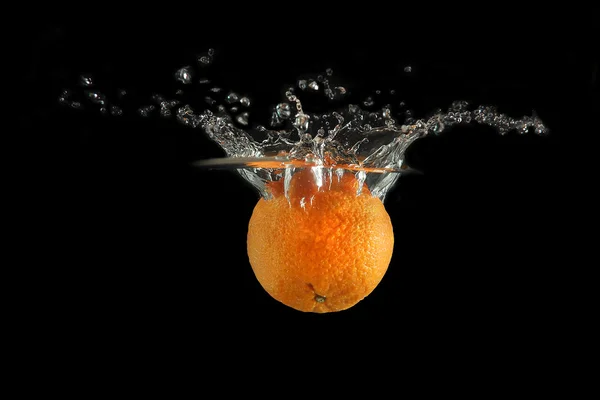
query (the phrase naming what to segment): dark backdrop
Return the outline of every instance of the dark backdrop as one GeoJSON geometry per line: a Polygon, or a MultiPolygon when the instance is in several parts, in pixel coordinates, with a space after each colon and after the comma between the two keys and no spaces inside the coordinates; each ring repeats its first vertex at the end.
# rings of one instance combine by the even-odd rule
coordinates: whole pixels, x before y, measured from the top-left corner
{"type": "MultiPolygon", "coordinates": [[[[578,110],[587,108],[597,68],[585,54],[570,46],[509,42],[494,53],[467,40],[443,47],[400,40],[393,45],[376,37],[351,40],[340,34],[295,41],[293,33],[254,38],[239,32],[226,42],[220,32],[205,27],[147,24],[132,25],[130,21],[99,30],[82,23],[40,25],[33,31],[25,78],[34,97],[33,106],[19,114],[19,126],[36,142],[26,162],[34,167],[32,212],[39,244],[36,253],[48,267],[36,272],[35,281],[49,282],[47,303],[38,305],[49,321],[68,321],[100,330],[133,327],[198,334],[218,331],[218,326],[236,326],[241,334],[265,323],[272,327],[307,326],[317,329],[330,323],[383,321],[397,324],[414,336],[467,325],[488,330],[545,327],[561,312],[567,284],[560,279],[569,267],[562,250],[566,169],[562,163],[563,143],[578,110]],[[516,118],[535,110],[552,132],[547,136],[509,134],[504,136],[478,125],[456,128],[415,143],[407,153],[408,163],[425,174],[402,177],[385,200],[396,234],[396,249],[386,277],[371,295],[348,311],[324,315],[301,313],[272,300],[257,282],[248,263],[245,244],[247,224],[259,195],[233,171],[196,171],[187,164],[196,159],[223,156],[222,151],[201,132],[160,117],[143,118],[133,112],[138,105],[147,104],[154,92],[170,96],[179,87],[172,75],[178,67],[195,63],[196,56],[214,47],[216,60],[206,76],[222,87],[250,95],[257,110],[279,102],[283,87],[305,73],[321,73],[328,67],[358,96],[393,87],[417,113],[425,113],[457,99],[495,105],[516,118]],[[83,100],[83,111],[59,105],[58,97],[65,87],[81,98],[78,76],[91,73],[98,89],[114,98],[121,87],[129,92],[120,118],[101,114],[97,107],[83,100]]],[[[188,100],[201,104],[193,90],[187,90],[188,100]]]]}

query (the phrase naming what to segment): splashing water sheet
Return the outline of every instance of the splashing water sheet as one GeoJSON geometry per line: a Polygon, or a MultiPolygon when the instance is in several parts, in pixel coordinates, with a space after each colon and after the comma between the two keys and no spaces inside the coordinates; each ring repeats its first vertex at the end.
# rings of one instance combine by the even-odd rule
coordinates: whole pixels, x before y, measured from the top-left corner
{"type": "MultiPolygon", "coordinates": [[[[198,266],[214,251],[223,259],[217,269],[202,274],[186,270],[183,286],[191,290],[190,280],[230,280],[233,290],[210,288],[211,297],[227,296],[227,302],[249,310],[254,307],[270,307],[259,290],[249,289],[236,276],[236,265],[246,263],[244,233],[256,194],[266,199],[271,198],[270,182],[281,182],[291,207],[296,199],[288,195],[291,178],[299,171],[311,168],[317,187],[349,173],[385,204],[394,225],[395,249],[389,271],[378,289],[353,312],[368,312],[424,302],[430,307],[443,296],[453,296],[452,305],[466,304],[469,296],[481,296],[497,305],[492,297],[486,297],[480,285],[489,284],[493,293],[499,293],[499,282],[512,282],[518,250],[534,238],[526,234],[539,223],[536,205],[528,201],[526,184],[536,185],[531,170],[519,171],[525,165],[530,165],[552,132],[533,105],[523,104],[521,88],[514,89],[515,104],[504,96],[511,91],[503,89],[497,105],[479,81],[466,88],[451,73],[432,70],[430,62],[400,56],[378,77],[378,58],[373,57],[361,80],[356,73],[367,64],[353,65],[353,57],[291,64],[289,56],[276,65],[276,57],[265,50],[252,58],[252,51],[208,46],[180,56],[177,63],[164,61],[152,71],[164,73],[153,80],[134,77],[102,85],[109,77],[83,70],[63,84],[55,99],[63,110],[128,129],[148,129],[148,138],[167,172],[146,195],[143,217],[145,226],[153,226],[147,203],[162,216],[160,236],[169,231],[190,246],[183,254],[193,255],[192,248],[199,248],[198,266]],[[524,196],[520,197],[510,190],[512,180],[524,196]],[[530,221],[522,220],[526,208],[532,209],[530,221]],[[504,269],[491,265],[493,259],[505,265],[504,269]],[[240,61],[252,59],[252,69],[240,61]]],[[[132,132],[140,149],[147,149],[143,131],[132,132]]],[[[135,151],[137,173],[143,172],[144,156],[135,151]]],[[[188,267],[189,261],[169,253],[188,267]]],[[[304,206],[311,199],[299,199],[304,206]]],[[[136,70],[127,65],[128,73],[136,70]]]]}

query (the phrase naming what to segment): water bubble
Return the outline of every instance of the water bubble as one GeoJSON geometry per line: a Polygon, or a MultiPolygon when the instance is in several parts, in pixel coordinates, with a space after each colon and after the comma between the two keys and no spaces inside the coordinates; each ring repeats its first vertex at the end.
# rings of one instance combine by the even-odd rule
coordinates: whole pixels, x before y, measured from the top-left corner
{"type": "Polygon", "coordinates": [[[412,66],[409,65],[404,67],[404,71],[405,73],[409,73],[412,72],[412,66]]]}
{"type": "Polygon", "coordinates": [[[192,70],[190,66],[186,66],[179,69],[175,72],[175,79],[183,83],[184,84],[190,84],[192,81],[193,74],[192,70]]]}
{"type": "Polygon", "coordinates": [[[305,90],[307,87],[307,81],[304,79],[300,79],[302,80],[298,80],[297,86],[302,90],[305,90]]]}
{"type": "Polygon", "coordinates": [[[370,107],[374,105],[374,100],[369,96],[363,101],[363,105],[367,107],[370,107]]]}
{"type": "Polygon", "coordinates": [[[211,81],[208,79],[200,79],[198,82],[198,83],[203,85],[205,84],[209,84],[211,81]]]}
{"type": "Polygon", "coordinates": [[[121,98],[127,95],[127,91],[123,89],[119,89],[121,90],[118,90],[118,97],[121,98]]]}
{"type": "Polygon", "coordinates": [[[333,74],[333,69],[331,68],[327,68],[326,71],[327,76],[332,76],[333,74]]]}
{"type": "Polygon", "coordinates": [[[178,95],[183,95],[184,93],[185,92],[181,89],[179,89],[175,92],[177,96],[178,95]]]}
{"type": "Polygon", "coordinates": [[[207,104],[212,105],[216,104],[217,102],[217,101],[209,96],[206,96],[204,99],[207,104]]]}
{"type": "Polygon", "coordinates": [[[211,92],[218,93],[222,91],[222,88],[218,87],[214,87],[210,89],[211,92]]]}
{"type": "Polygon", "coordinates": [[[313,80],[311,80],[308,85],[308,87],[312,90],[317,91],[319,88],[319,86],[317,82],[313,80]]]}
{"type": "Polygon", "coordinates": [[[72,101],[70,104],[71,107],[75,109],[83,109],[83,107],[81,103],[77,101],[72,101]]]}
{"type": "Polygon", "coordinates": [[[234,113],[238,112],[239,108],[236,106],[234,106],[230,108],[230,111],[234,113]]]}
{"type": "Polygon", "coordinates": [[[212,57],[213,55],[214,57],[215,50],[213,48],[209,48],[207,52],[208,55],[212,57]]]}

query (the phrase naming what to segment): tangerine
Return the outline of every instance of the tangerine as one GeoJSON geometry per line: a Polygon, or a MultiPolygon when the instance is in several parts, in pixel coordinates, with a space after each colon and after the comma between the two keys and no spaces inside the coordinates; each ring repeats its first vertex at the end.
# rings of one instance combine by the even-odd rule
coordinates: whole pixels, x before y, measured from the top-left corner
{"type": "Polygon", "coordinates": [[[353,174],[344,174],[340,177],[321,177],[321,185],[317,184],[317,172],[308,168],[294,174],[290,182],[288,194],[284,194],[283,180],[268,183],[271,199],[260,198],[255,207],[248,226],[247,247],[250,264],[259,283],[273,298],[294,309],[305,312],[325,313],[345,310],[352,307],[371,293],[379,284],[386,272],[391,260],[394,244],[394,235],[390,218],[381,200],[373,196],[364,184],[359,190],[359,182],[353,174]]]}

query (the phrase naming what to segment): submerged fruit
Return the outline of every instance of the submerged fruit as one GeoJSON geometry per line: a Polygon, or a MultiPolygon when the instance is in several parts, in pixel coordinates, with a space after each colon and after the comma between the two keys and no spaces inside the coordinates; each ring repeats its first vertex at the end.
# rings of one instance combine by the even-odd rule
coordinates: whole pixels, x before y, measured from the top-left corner
{"type": "Polygon", "coordinates": [[[347,173],[340,177],[326,178],[318,186],[312,169],[305,169],[293,175],[287,197],[284,193],[282,181],[268,183],[273,198],[266,200],[262,197],[256,205],[249,223],[247,242],[249,260],[258,281],[271,296],[282,303],[299,311],[323,313],[345,310],[355,305],[373,291],[380,282],[386,272],[392,256],[394,241],[392,224],[381,200],[372,196],[364,184],[358,194],[359,183],[353,174],[347,173]]]}

